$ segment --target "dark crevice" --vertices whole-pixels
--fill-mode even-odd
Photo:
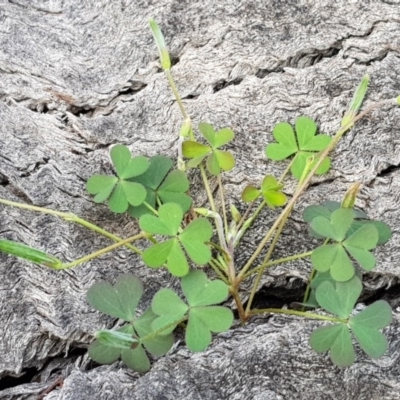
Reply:
[[[190,94],[182,98],[184,100],[190,100],[197,99],[199,96],[199,94]]]
[[[21,374],[17,377],[13,376],[6,376],[0,379],[0,391],[21,385],[31,383],[33,379],[37,374],[39,371],[38,369],[34,367],[29,367],[31,368],[26,368],[22,370]]]
[[[300,68],[304,68],[308,67],[313,66],[320,62],[326,58],[331,58],[337,55],[340,50],[340,46],[335,45],[325,50],[311,49],[307,50],[298,52],[297,54],[292,57],[290,57],[285,61],[283,66],[285,67]]]
[[[7,375],[0,379],[0,391],[12,388],[21,385],[42,381],[42,372],[46,370],[50,363],[62,357],[61,355],[56,355],[58,356],[48,357],[46,361],[41,368],[33,367],[29,367],[22,370],[17,376]],[[68,359],[73,363],[78,358],[86,354],[88,348],[75,347],[68,352]],[[50,379],[59,372],[60,368],[55,367],[52,369]]]
[[[228,81],[224,79],[219,80],[212,85],[213,91],[213,93],[215,93],[221,90],[226,88],[226,87],[234,85],[238,85],[242,82],[244,78],[242,77],[238,78],[233,79],[235,80]]]
[[[7,187],[5,186],[9,185],[10,181],[9,181],[8,177],[7,177],[0,172],[0,186]]]
[[[318,182],[313,182],[308,186],[311,187],[317,187],[321,185],[328,184],[333,182],[336,180],[333,178],[327,178],[322,181]]]
[[[364,297],[361,299],[364,304],[369,305],[379,300],[385,300],[394,307],[399,307],[400,282],[398,280],[397,283],[393,285],[388,288],[384,287],[376,290],[371,294],[365,293]]]
[[[172,66],[173,66],[179,63],[180,59],[178,56],[172,55],[170,54],[171,67]]]
[[[270,69],[261,69],[263,68],[258,69],[258,70],[255,75],[258,78],[262,79],[266,77],[268,75],[272,73],[282,73],[284,72],[284,68],[282,67],[276,67],[278,68]]]
[[[48,163],[50,159],[49,157],[43,157],[41,161],[36,162],[34,166],[28,170],[27,170],[21,174],[20,173],[20,177],[28,177],[35,173],[39,170],[41,166],[48,164]]]
[[[396,171],[400,170],[400,164],[396,165],[390,165],[384,169],[380,171],[377,175],[377,177],[381,177],[390,175],[391,174]]]

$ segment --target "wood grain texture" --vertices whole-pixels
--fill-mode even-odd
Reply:
[[[112,171],[108,153],[114,143],[127,144],[134,154],[176,156],[177,134],[182,118],[161,69],[147,20],[151,15],[160,23],[174,62],[173,73],[185,104],[194,122],[209,121],[218,128],[229,126],[237,133],[231,148],[237,160],[237,168],[225,177],[228,198],[240,207],[239,192],[246,184],[257,184],[266,173],[280,174],[285,165],[265,161],[264,146],[272,140],[272,127],[279,121],[293,122],[300,114],[315,118],[322,132],[333,135],[361,77],[367,72],[372,79],[366,103],[400,95],[400,70],[399,57],[400,1],[258,0],[189,1],[173,0],[152,1],[0,0],[0,197],[76,214],[124,237],[138,232],[138,225],[127,216],[115,216],[103,205],[96,205],[85,190],[85,182],[91,174]],[[390,352],[381,360],[371,361],[358,352],[358,363],[345,371],[331,366],[326,356],[313,353],[307,345],[307,336],[316,323],[289,318],[260,319],[219,336],[207,352],[192,355],[179,343],[170,355],[155,362],[152,371],[141,377],[117,365],[94,368],[84,355],[61,358],[72,349],[86,348],[95,329],[112,326],[113,320],[94,312],[85,301],[85,290],[101,279],[113,282],[120,273],[133,272],[143,279],[147,289],[144,306],[161,286],[175,287],[179,284],[164,271],[147,269],[136,255],[120,250],[67,272],[55,272],[0,254],[0,377],[19,376],[28,368],[37,368],[39,379],[0,392],[0,399],[34,399],[54,381],[58,368],[65,376],[64,386],[47,393],[46,399],[132,398],[217,399],[395,399],[399,391],[399,312],[389,330]],[[325,199],[340,200],[351,182],[359,181],[364,184],[357,205],[372,217],[384,220],[393,228],[393,240],[376,251],[378,266],[366,279],[366,294],[389,298],[393,307],[400,307],[399,297],[389,289],[399,287],[400,225],[400,109],[387,107],[372,113],[344,137],[335,152],[331,173],[317,180],[298,205],[277,248],[276,258],[290,252],[306,251],[315,246],[301,220],[301,212],[308,204]],[[70,262],[110,242],[80,227],[52,217],[0,206],[0,237],[22,241]],[[265,288],[299,289],[311,270],[306,261],[275,267],[262,280]],[[237,252],[237,266],[242,265],[276,214],[268,213],[261,218]],[[200,205],[206,200],[195,177],[191,189]],[[292,181],[284,190],[289,194],[295,189]],[[244,285],[244,298],[251,282]]]

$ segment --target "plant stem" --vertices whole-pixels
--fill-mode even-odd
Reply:
[[[69,222],[73,222],[83,226],[108,238],[116,242],[121,242],[123,239],[93,224],[71,213],[66,213],[53,210],[45,208],[7,200],[0,198],[0,203],[14,207],[40,212],[46,214],[54,215],[59,217]],[[132,245],[128,243],[124,245],[136,253],[141,254],[141,251]]]
[[[150,204],[145,201],[142,204],[147,208],[153,213],[157,216],[158,216],[158,214],[157,210],[153,208]]]
[[[289,216],[291,211],[299,198],[308,186],[315,173],[322,163],[324,159],[335,147],[343,135],[358,121],[371,111],[381,106],[389,104],[397,104],[395,99],[389,99],[391,100],[386,100],[375,103],[370,106],[345,125],[338,130],[330,143],[324,151],[322,151],[317,161],[307,176],[295,192],[293,196],[269,230],[253,254],[249,259],[238,275],[238,279],[242,279],[245,273],[247,272],[266,244],[270,239],[274,231],[279,227],[281,220]]]
[[[248,230],[258,215],[264,207],[266,203],[264,199],[259,205],[252,215],[243,223],[243,227],[239,230],[235,238],[234,242],[234,246],[237,246],[245,232]]]
[[[259,268],[255,283],[253,285],[247,304],[245,313],[248,314],[250,310],[255,294],[259,286],[261,279],[262,275],[271,256],[274,250],[278,240],[287,220],[287,218],[282,220],[277,230],[270,246],[263,262],[261,266],[260,270]]]
[[[222,274],[222,270],[219,266],[217,262],[215,260],[211,260],[210,259],[209,264],[217,275],[222,280],[228,285],[229,285],[229,282],[227,278]]]
[[[222,184],[221,174],[219,174],[218,177],[218,181],[220,196],[222,206],[222,210],[224,223],[224,227],[225,235],[228,231],[228,227],[226,211],[225,199],[224,194],[224,190]]]
[[[143,233],[140,233],[140,234],[130,237],[119,242],[114,244],[92,253],[74,261],[63,265],[62,267],[57,269],[69,269],[74,267],[82,263],[98,257],[111,251],[124,245],[133,241],[141,239],[147,236]],[[138,250],[141,252],[138,254],[142,254],[142,251]]]
[[[275,265],[280,264],[294,260],[303,258],[311,256],[312,252],[313,251],[308,251],[310,252],[306,252],[286,257],[271,261],[270,261],[264,265],[265,264],[262,264],[249,271],[243,276],[243,280],[250,276],[261,269],[266,268],[268,268]]]
[[[166,75],[170,86],[172,91],[179,106],[182,115],[184,119],[188,119],[189,117],[182,102],[181,98],[178,91],[171,73],[170,69],[166,69],[165,72]]]
[[[277,182],[281,184],[289,172],[295,160],[297,155],[290,161],[290,162],[287,167],[282,174]]]
[[[205,170],[204,166],[201,163],[199,166],[201,173],[203,181],[211,208],[213,212],[216,212],[216,209],[212,193],[210,187],[209,183]]]
[[[306,318],[322,320],[331,322],[348,324],[348,320],[335,317],[331,317],[313,313],[301,311],[287,309],[271,308],[267,308],[265,309],[254,309],[250,311],[250,315],[254,315],[266,313],[280,314],[300,316]]]

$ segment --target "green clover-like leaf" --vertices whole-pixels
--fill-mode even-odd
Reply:
[[[106,314],[129,322],[133,320],[137,306],[143,294],[143,287],[139,279],[133,275],[126,274],[119,277],[114,286],[106,282],[97,282],[87,291],[87,300],[92,307]]]
[[[390,227],[382,221],[370,220],[367,214],[360,210],[353,209],[355,219],[347,233],[347,236],[349,236],[360,228],[363,224],[373,224],[377,230],[379,236],[377,245],[380,245],[385,243],[391,238],[392,234]],[[341,204],[335,201],[326,201],[319,205],[313,205],[306,207],[303,213],[303,218],[305,222],[311,223],[315,217],[320,216],[330,219],[332,212],[340,208]],[[325,237],[320,235],[311,228],[310,229],[311,235],[317,238],[322,238]]]
[[[178,232],[183,218],[183,213],[181,207],[174,203],[168,203],[160,206],[158,218],[152,215],[143,215],[138,222],[142,230],[149,233],[162,235],[172,237],[171,239],[153,245],[144,251],[142,257],[146,264],[151,267],[159,267],[166,263],[169,271],[176,276],[183,276],[187,274],[189,270],[189,264],[186,256],[182,248],[183,247],[192,261],[200,265],[205,264],[211,259],[211,252],[209,248],[205,243],[211,239],[212,233],[212,227],[208,220],[202,218],[198,218],[190,223],[182,232]]]
[[[193,351],[203,351],[211,342],[211,332],[222,332],[230,328],[233,321],[233,313],[228,308],[214,305],[226,300],[228,293],[228,288],[226,284],[219,280],[210,281],[204,272],[200,271],[192,271],[181,279],[182,289],[188,301],[188,306],[170,289],[163,289],[158,292],[153,299],[152,306],[153,312],[159,316],[152,324],[152,329],[159,329],[168,325],[172,329],[188,314],[188,320],[185,338],[188,348]]]
[[[106,283],[97,283],[90,288],[87,295],[89,303],[96,309],[109,315],[123,319],[132,323],[114,331],[106,330],[95,333],[97,338],[89,347],[89,354],[92,359],[102,364],[114,363],[119,357],[130,368],[139,372],[144,372],[150,369],[150,362],[146,353],[145,349],[154,356],[160,356],[167,353],[173,344],[173,337],[171,332],[161,332],[153,334],[152,323],[158,316],[149,309],[138,318],[135,318],[135,310],[144,290],[138,278],[132,275],[124,275],[118,278],[114,287]]]
[[[341,318],[345,319],[348,318],[353,309],[355,304],[361,293],[362,289],[362,285],[360,280],[357,276],[353,276],[353,278],[345,282],[338,282],[334,283],[330,281],[325,281],[318,285],[316,292],[316,298],[320,306],[327,311],[336,315]]]
[[[234,167],[235,161],[231,153],[218,149],[233,140],[234,134],[232,130],[228,128],[222,128],[217,134],[211,124],[203,122],[199,124],[199,129],[202,134],[210,145],[210,146],[202,144],[192,140],[183,142],[182,148],[184,156],[191,159],[186,165],[190,168],[197,166],[207,157],[206,164],[207,168],[211,174],[216,175],[220,174],[221,170],[228,171]]]
[[[388,347],[388,343],[386,338],[379,330],[390,324],[392,320],[392,311],[389,305],[386,301],[381,300],[374,303],[349,320],[349,325],[353,333],[363,350],[372,358],[377,358],[383,355],[386,351]]]
[[[192,200],[186,193],[189,188],[189,182],[184,172],[177,170],[173,170],[169,172],[172,167],[173,163],[170,158],[163,156],[155,156],[150,158],[150,165],[146,172],[139,176],[132,178],[131,180],[145,187],[147,194],[145,200],[151,207],[156,208],[158,203],[164,204],[172,202],[180,205],[184,213],[189,210]],[[128,210],[129,214],[134,217],[138,218],[145,214],[151,214],[151,212],[144,204],[137,206],[131,205]]]
[[[111,211],[118,213],[122,213],[128,210],[129,205],[134,206],[138,206],[144,202],[147,194],[145,187],[138,183],[129,181],[128,179],[141,175],[148,169],[149,165],[147,158],[140,156],[132,158],[130,151],[126,146],[120,145],[116,145],[110,150],[110,155],[118,176],[96,175],[90,177],[87,183],[87,189],[90,194],[95,195],[94,201],[99,203],[109,199],[108,204]]]
[[[330,350],[330,358],[335,365],[342,367],[347,367],[353,364],[355,360],[355,355],[348,327],[344,324],[336,324],[329,326],[321,327],[317,329],[311,334],[309,342],[312,348],[317,352],[322,353]]]
[[[279,123],[274,127],[273,136],[278,143],[272,143],[267,146],[265,150],[267,158],[278,161],[285,159],[295,154],[291,169],[292,174],[299,180],[302,176],[308,157],[324,150],[330,143],[332,138],[327,135],[323,134],[316,135],[317,127],[314,121],[308,117],[302,116],[295,121],[296,136],[291,125],[287,123]],[[315,173],[322,174],[328,172],[330,165],[330,160],[327,156]],[[318,160],[317,158],[311,166],[311,169]]]
[[[277,182],[275,178],[270,175],[268,175],[263,179],[260,190],[250,185],[245,188],[242,194],[242,199],[246,202],[250,202],[255,200],[261,195],[262,195],[267,205],[271,208],[284,205],[286,203],[287,199],[286,195],[281,191],[283,185]]]
[[[368,271],[374,268],[375,264],[375,257],[368,251],[376,247],[379,237],[376,227],[372,224],[364,224],[356,231],[349,236],[347,235],[354,220],[354,210],[345,208],[339,208],[331,213],[330,220],[322,216],[317,216],[312,219],[311,226],[314,231],[319,235],[333,240],[339,243],[324,245],[319,247],[313,251],[311,258],[312,263],[315,269],[322,272],[330,270],[333,280],[344,282],[351,279],[355,272],[353,264],[348,254],[358,261],[361,267]]]
[[[392,320],[392,310],[386,301],[377,301],[363,310],[355,316],[349,319],[348,324],[342,323],[332,325],[319,328],[313,332],[310,338],[310,344],[313,349],[318,352],[324,352],[330,350],[330,356],[335,365],[345,367],[351,365],[355,359],[355,355],[349,330],[349,327],[359,343],[364,352],[372,358],[377,358],[383,355],[389,346],[386,338],[379,330],[390,324]],[[346,300],[332,296],[332,292],[324,297],[325,308],[329,311],[328,308],[335,309],[334,314],[338,315],[338,311],[344,315],[349,314],[350,304],[354,303],[355,292],[350,294],[351,290],[344,293],[339,289],[334,293],[338,296],[343,296]],[[319,295],[323,296],[323,290],[321,289]],[[333,307],[329,300],[333,300]],[[336,285],[342,286],[343,282]]]

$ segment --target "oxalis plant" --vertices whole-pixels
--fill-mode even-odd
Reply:
[[[0,240],[0,251],[58,270],[68,269],[123,246],[140,255],[144,263],[151,268],[167,268],[172,275],[180,279],[182,296],[168,288],[163,288],[154,295],[150,307],[142,313],[136,312],[144,289],[138,277],[129,274],[120,276],[114,286],[106,282],[98,282],[89,289],[86,300],[97,310],[125,322],[116,329],[98,331],[89,349],[90,357],[99,363],[112,363],[119,359],[135,371],[146,372],[151,366],[150,358],[165,355],[173,346],[175,329],[184,329],[186,345],[192,351],[204,351],[212,342],[212,334],[229,330],[234,320],[233,312],[222,304],[231,296],[236,304],[239,319],[244,324],[257,314],[287,314],[321,321],[322,325],[311,334],[309,345],[317,352],[329,352],[333,363],[344,368],[355,361],[354,340],[372,359],[382,356],[388,348],[387,340],[380,330],[391,323],[392,313],[387,301],[377,301],[358,312],[354,310],[362,291],[363,272],[372,270],[376,263],[372,250],[390,240],[392,230],[383,222],[371,220],[364,212],[354,207],[360,184],[353,184],[340,202],[328,201],[307,207],[302,216],[309,227],[309,233],[320,241],[317,248],[301,253],[273,259],[274,249],[297,201],[306,189],[314,176],[326,173],[330,167],[330,154],[344,134],[365,115],[378,107],[389,104],[400,104],[400,98],[378,102],[359,112],[368,87],[369,76],[363,77],[335,136],[318,133],[317,125],[310,117],[299,116],[292,125],[286,122],[278,123],[273,130],[274,141],[265,147],[267,160],[286,162],[287,167],[281,176],[266,175],[257,186],[247,186],[242,193],[242,201],[247,204],[242,215],[234,205],[228,206],[225,199],[222,175],[234,168],[235,158],[225,147],[234,139],[234,132],[228,128],[217,129],[202,121],[195,130],[184,107],[171,74],[171,62],[162,33],[154,20],[149,21],[159,52],[161,64],[183,116],[182,128],[179,133],[177,163],[162,154],[149,158],[144,155],[133,155],[128,147],[119,144],[111,148],[110,155],[115,175],[94,175],[87,181],[87,189],[97,203],[106,203],[114,213],[127,213],[138,222],[141,232],[125,240],[75,215],[0,199],[3,204],[51,214],[82,225],[107,237],[116,243],[67,264],[40,250],[8,240]],[[254,309],[252,304],[263,274],[275,265],[309,258],[312,267],[303,299],[296,309]],[[236,262],[235,251],[255,219],[262,213],[267,213],[277,208],[282,209],[275,221],[269,228],[249,259],[241,266]],[[200,171],[210,208],[196,208],[194,200],[190,196],[190,185],[186,173],[190,168]],[[256,276],[248,299],[240,290],[243,282]],[[286,179],[294,179],[298,182],[293,194],[288,197],[284,192]],[[210,177],[219,188],[217,195],[221,206],[217,208],[210,185]],[[134,246],[137,241],[148,244],[144,248]]]

